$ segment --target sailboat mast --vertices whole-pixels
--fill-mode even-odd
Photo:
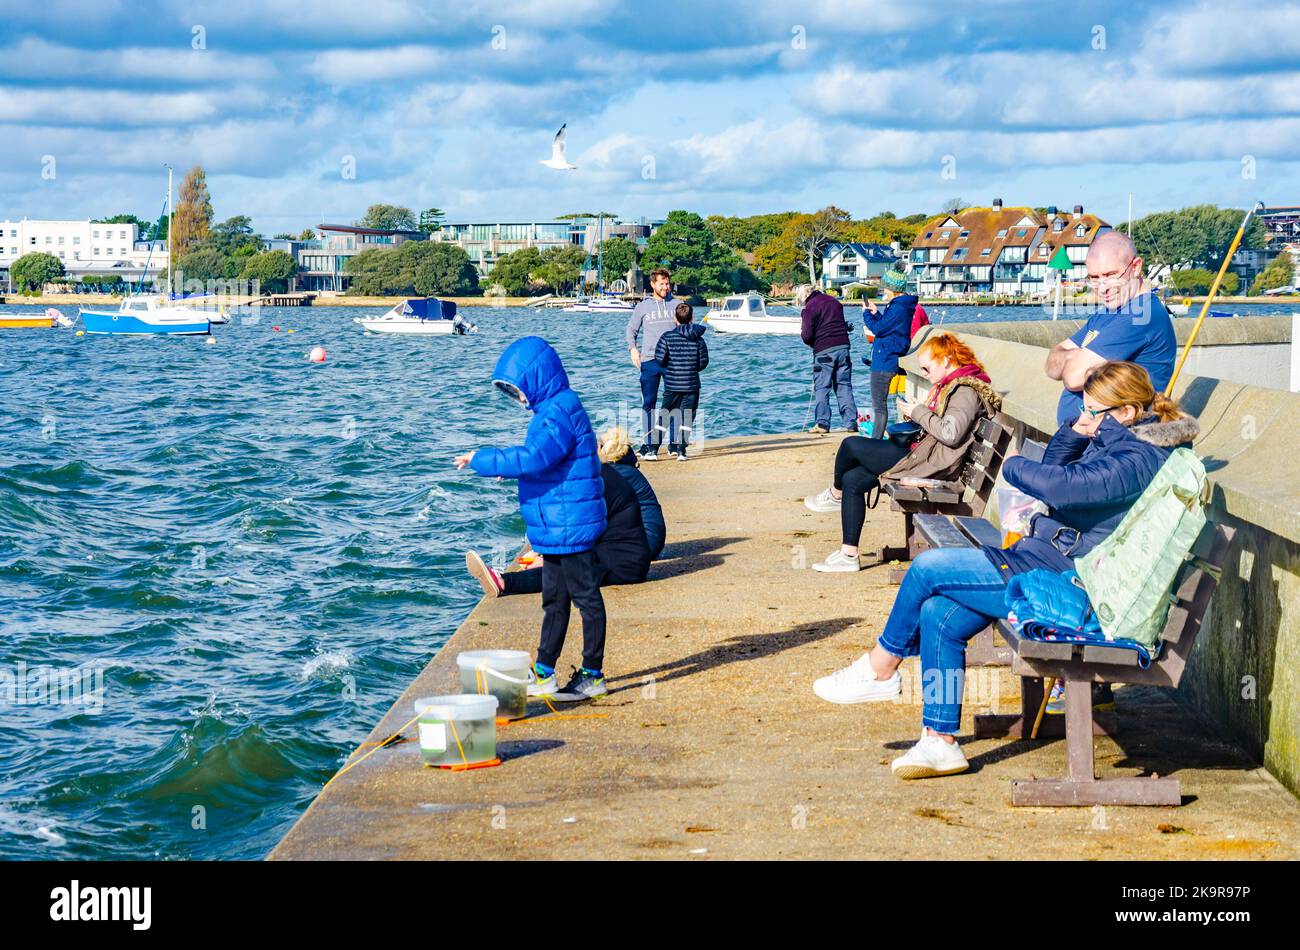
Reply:
[[[603,210],[600,214],[598,229],[598,294],[603,295],[603,227],[604,213]]]
[[[172,238],[173,198],[173,189],[172,168],[168,163],[168,185],[167,208],[168,232],[168,269],[167,292],[169,301],[173,295],[173,275],[175,263],[172,251],[173,243]]]

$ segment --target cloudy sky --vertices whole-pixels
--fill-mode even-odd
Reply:
[[[205,166],[218,218],[247,213],[264,234],[356,218],[374,201],[444,209],[451,220],[546,220],[565,212],[605,209],[633,219],[684,207],[704,213],[744,214],[836,204],[858,215],[931,211],[951,197],[979,203],[1083,205],[1113,220],[1122,220],[1132,191],[1137,212],[1194,204],[1300,203],[1300,4],[1128,0],[931,2],[708,0],[226,0],[216,3],[155,0],[0,0],[0,217],[84,218],[129,211],[151,218],[165,194],[164,164]],[[539,166],[560,123],[567,123],[571,173]]]

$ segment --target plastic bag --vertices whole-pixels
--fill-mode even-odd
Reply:
[[[1034,514],[1047,512],[1047,506],[1041,501],[1014,488],[1004,487],[997,489],[999,521],[1003,533],[1023,536],[1029,534],[1030,522]]]

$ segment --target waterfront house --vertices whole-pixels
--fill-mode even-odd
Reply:
[[[1044,212],[1026,207],[1005,207],[999,198],[989,207],[975,207],[933,219],[924,226],[913,243],[908,259],[909,272],[921,296],[962,297],[980,294],[1031,296],[1046,292],[1056,279],[1046,266],[1058,247],[1064,246],[1073,268],[1064,274],[1067,281],[1086,277],[1083,262],[1089,247],[1098,234],[1110,230],[1110,225],[1076,205],[1069,215],[1049,206]]]
[[[641,247],[662,221],[651,221],[643,218],[636,222],[622,222],[607,217],[602,224],[598,218],[583,216],[569,219],[526,222],[451,222],[442,224],[430,237],[434,240],[451,242],[464,249],[482,277],[486,277],[501,256],[524,248],[533,247],[539,250],[576,246],[594,254],[600,240],[619,236]]]
[[[393,247],[411,240],[426,240],[428,235],[419,230],[379,229],[352,225],[322,224],[317,227],[318,238],[305,241],[274,240],[266,242],[268,249],[286,250],[294,257],[298,265],[298,273],[292,284],[292,290],[341,292],[347,289],[351,281],[350,275],[344,273],[347,261],[363,251],[375,248]]]
[[[20,221],[0,221],[0,285],[11,290],[10,268],[18,258],[31,253],[48,253],[62,261],[68,283],[79,282],[86,276],[117,276],[127,283],[139,282],[147,263],[149,276],[154,278],[168,267],[168,253],[165,241],[153,242],[141,240],[137,225],[133,223],[108,224],[89,220],[33,220],[24,218]]]
[[[849,284],[878,285],[881,276],[898,262],[898,251],[888,246],[872,243],[854,242],[840,243],[828,244],[823,253],[821,285],[823,289],[839,288]]]

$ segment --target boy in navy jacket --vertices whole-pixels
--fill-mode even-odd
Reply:
[[[655,358],[663,371],[664,395],[658,424],[649,443],[651,451],[641,458],[654,460],[667,421],[670,453],[681,462],[687,460],[686,449],[698,410],[700,391],[700,372],[709,365],[708,351],[704,339],[705,327],[693,324],[693,308],[683,301],[677,305],[675,313],[677,325],[662,335],[656,345]]]

